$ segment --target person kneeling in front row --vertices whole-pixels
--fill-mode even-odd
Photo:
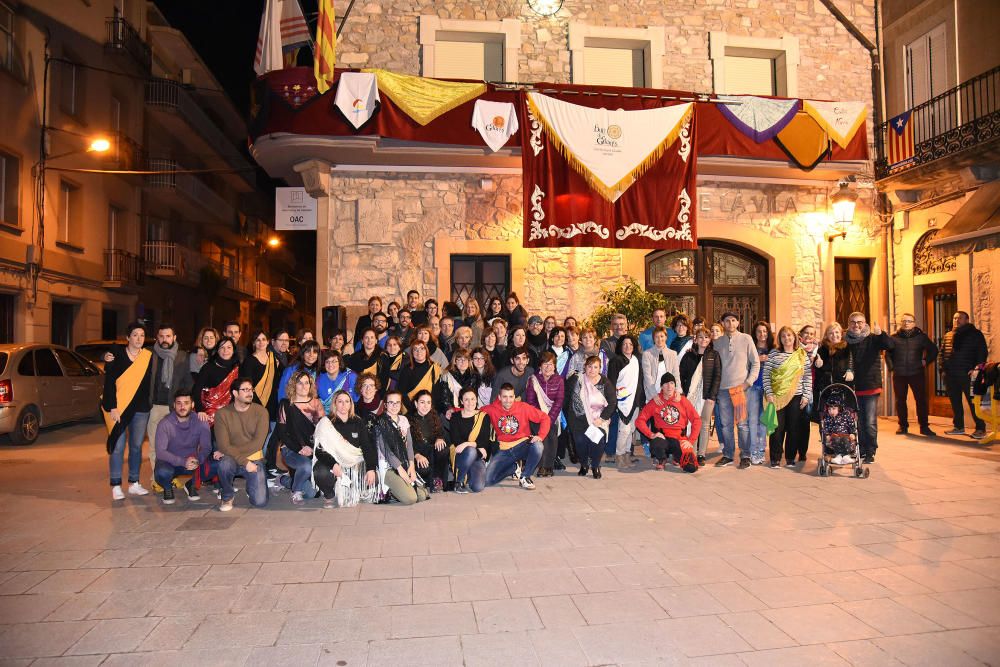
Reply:
[[[486,486],[493,486],[516,471],[517,461],[525,461],[518,481],[520,486],[527,490],[535,489],[532,477],[540,462],[543,451],[543,443],[551,427],[550,417],[537,408],[515,399],[515,389],[511,383],[504,383],[500,386],[498,399],[481,409],[490,419],[499,442],[499,449],[489,463],[486,473]],[[531,423],[538,425],[538,435],[531,435]]]
[[[207,424],[191,416],[194,404],[190,391],[177,391],[173,401],[173,411],[161,420],[157,426],[155,439],[156,461],[154,468],[154,479],[163,489],[163,503],[169,505],[175,502],[173,480],[180,475],[191,475],[191,479],[184,485],[187,495],[193,500],[199,499],[195,478],[200,474],[206,477],[214,476],[214,462],[210,462],[206,469],[212,451],[210,430]]]
[[[689,425],[692,436],[696,439],[701,427],[701,418],[688,399],[676,391],[676,382],[672,373],[663,373],[660,382],[660,392],[649,401],[639,414],[637,424],[639,431],[650,440],[651,456],[657,461],[656,470],[662,470],[668,456],[673,456],[676,463],[686,472],[692,473],[698,470],[697,458],[694,447],[686,434]],[[650,429],[648,421],[653,420],[656,431]]]
[[[233,401],[218,411],[215,418],[215,431],[217,450],[213,455],[218,463],[218,473],[221,490],[221,503],[218,510],[225,512],[232,509],[235,495],[234,480],[236,476],[244,477],[250,504],[255,507],[266,506],[269,498],[263,454],[263,448],[269,432],[269,415],[266,408],[254,402],[254,384],[248,377],[236,379],[232,386]]]

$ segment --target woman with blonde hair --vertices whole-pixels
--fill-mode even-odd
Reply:
[[[335,500],[340,507],[356,506],[360,500],[372,500],[375,496],[378,462],[377,448],[365,423],[355,412],[353,399],[347,390],[337,390],[332,397],[332,410],[327,419],[321,419],[316,426],[314,437],[316,462],[313,468],[315,482],[324,497],[324,508],[332,508]]]
[[[474,298],[471,297],[466,300],[463,310],[463,315],[464,325],[472,328],[472,341],[480,341],[485,327],[485,323],[479,302]]]
[[[316,425],[325,415],[323,404],[317,397],[315,381],[309,371],[299,370],[292,373],[286,387],[286,397],[279,402],[274,438],[281,448],[281,452],[290,474],[283,475],[280,484],[292,490],[291,502],[298,507],[316,495],[313,483],[313,468],[314,462],[313,441]]]

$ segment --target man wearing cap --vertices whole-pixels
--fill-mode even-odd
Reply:
[[[656,460],[656,470],[663,470],[667,456],[673,456],[675,461],[685,472],[692,473],[697,471],[698,465],[695,450],[690,438],[697,438],[701,425],[701,418],[688,399],[678,392],[674,375],[668,372],[663,374],[660,381],[660,391],[644,407],[640,412],[637,419],[637,426],[640,432],[649,439],[651,456]],[[653,420],[655,430],[649,427],[649,419]]]
[[[548,338],[544,330],[544,322],[543,318],[537,315],[532,315],[528,320],[528,330],[526,336],[526,345],[533,351],[535,360],[548,348]]]
[[[725,334],[713,343],[713,348],[718,352],[721,362],[721,381],[715,409],[715,417],[718,436],[723,448],[723,455],[714,465],[721,467],[730,465],[733,461],[736,445],[733,429],[735,424],[740,452],[739,469],[749,468],[751,460],[751,443],[745,392],[757,378],[761,366],[753,337],[739,331],[739,318],[734,312],[725,312],[720,320]]]

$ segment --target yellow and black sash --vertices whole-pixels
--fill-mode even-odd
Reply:
[[[427,370],[421,379],[407,395],[411,403],[418,392],[423,390],[432,391],[434,383],[436,383],[440,376],[440,366],[435,362],[430,362]]]
[[[264,372],[261,378],[254,387],[254,392],[263,407],[267,407],[272,394],[275,371],[275,360],[272,352],[268,351]]]
[[[108,453],[112,452],[116,442],[123,428],[127,425],[135,411],[131,409],[133,400],[150,367],[152,359],[152,353],[149,349],[143,348],[129,367],[116,379],[115,384],[116,405],[119,412],[119,421],[115,422],[109,411],[102,409],[103,415],[108,432],[107,449]]]

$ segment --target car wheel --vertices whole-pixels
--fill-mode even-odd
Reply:
[[[39,434],[40,426],[40,420],[38,411],[35,406],[30,405],[23,408],[18,416],[13,430],[9,435],[11,442],[15,445],[31,445],[36,441]]]

